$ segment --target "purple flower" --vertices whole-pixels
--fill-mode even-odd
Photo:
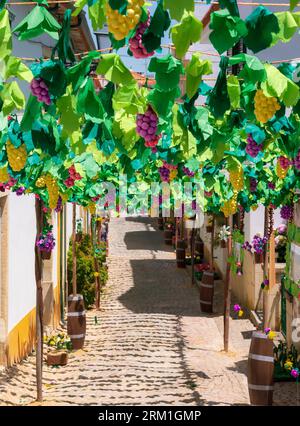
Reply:
[[[265,328],[264,331],[267,335],[271,330],[271,328]]]
[[[19,188],[15,191],[17,196],[19,196],[23,195],[25,191],[25,187],[21,187]]]
[[[235,304],[233,310],[234,308],[234,312],[238,312],[242,309],[241,308],[239,304]]]
[[[298,378],[300,373],[298,368],[293,368],[291,371],[291,376],[296,379]]]

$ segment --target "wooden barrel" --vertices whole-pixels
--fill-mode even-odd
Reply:
[[[254,331],[252,337],[249,353],[248,362],[248,386],[251,405],[259,405],[268,406],[272,405],[273,395],[273,377],[274,365],[273,344],[273,340],[268,338],[266,334],[262,332]]]
[[[164,232],[164,240],[166,245],[172,245],[172,241],[173,231],[168,229],[167,228]]]
[[[195,241],[195,252],[201,256],[199,257],[203,257],[204,255],[204,244],[200,237],[198,235],[198,237]]]
[[[214,272],[212,271],[204,271],[202,277],[200,284],[200,304],[201,310],[202,312],[211,313],[213,312],[213,306],[214,284]]]
[[[186,252],[186,245],[185,240],[177,240],[176,255],[177,268],[185,268],[186,266],[185,260]]]
[[[86,316],[85,312],[83,296],[79,294],[74,295],[76,296],[70,295],[68,298],[67,328],[68,334],[71,340],[73,349],[81,349],[84,344],[86,329]]]
[[[159,230],[163,230],[164,228],[164,219],[162,217],[158,217],[158,228]]]

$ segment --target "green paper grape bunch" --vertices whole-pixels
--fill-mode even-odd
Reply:
[[[59,188],[57,183],[55,179],[51,174],[48,174],[41,178],[43,179],[39,182],[40,185],[44,184],[47,188],[49,199],[49,208],[52,209],[56,208],[58,202],[59,194]],[[36,183],[37,187],[38,185],[38,180]]]
[[[25,166],[27,159],[27,152],[26,147],[24,143],[19,146],[21,147],[16,148],[9,139],[6,144],[6,148],[8,160],[8,162],[10,166],[13,171],[18,172],[22,170]]]
[[[142,58],[146,58],[150,57],[154,55],[154,51],[150,52],[148,52],[143,44],[142,39],[142,37],[145,31],[146,31],[150,24],[150,13],[148,10],[148,17],[147,21],[143,22],[140,23],[137,28],[136,31],[135,35],[133,37],[129,39],[129,48],[133,55],[136,59]]]
[[[130,31],[134,29],[140,20],[142,12],[142,7],[144,4],[144,0],[128,0],[126,15],[121,14],[118,10],[113,10],[107,1],[105,8],[105,13],[107,17],[107,21],[109,32],[113,34],[115,40],[122,40],[127,37]]]
[[[5,183],[9,181],[10,180],[10,176],[7,169],[7,166],[0,168],[0,181],[1,183]]]
[[[275,97],[269,97],[265,96],[262,90],[257,90],[254,99],[254,103],[255,107],[254,112],[257,120],[262,123],[264,124],[265,123],[273,117],[276,112],[280,109],[280,105]]]

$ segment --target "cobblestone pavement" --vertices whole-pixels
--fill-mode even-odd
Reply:
[[[44,367],[44,392],[45,404],[127,405],[244,405],[249,403],[246,374],[248,350],[253,327],[248,319],[230,319],[230,353],[222,353],[222,282],[216,281],[215,314],[205,315],[200,312],[198,290],[190,285],[190,278],[186,270],[177,269],[173,250],[163,244],[163,234],[157,231],[153,222],[142,218],[111,219],[109,233],[109,279],[106,290],[101,302],[101,312],[89,311],[86,344],[84,350],[71,353],[68,366],[59,368]],[[34,357],[30,356],[19,365],[5,371],[0,376],[0,404],[27,404],[33,402],[35,394]],[[276,385],[275,404],[296,404],[296,383]],[[94,324],[97,315],[99,324]]]

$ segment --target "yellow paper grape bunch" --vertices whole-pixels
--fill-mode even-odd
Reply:
[[[254,105],[255,107],[254,112],[257,120],[262,123],[265,123],[274,116],[275,113],[280,109],[280,105],[275,97],[268,97],[264,95],[263,91],[260,89],[258,91],[257,89],[254,99]]]
[[[45,179],[45,175],[40,176],[38,179],[37,179],[35,184],[38,188],[42,188],[45,187],[46,183]]]
[[[238,193],[236,192],[234,192],[234,194],[229,200],[224,202],[223,206],[220,207],[221,212],[223,212],[224,216],[227,217],[236,213],[238,207],[237,204],[237,197]]]
[[[27,158],[27,152],[26,147],[24,143],[22,144],[17,148],[12,144],[10,140],[8,140],[6,144],[6,148],[7,152],[8,162],[13,171],[18,172],[22,170],[25,166]]]
[[[45,183],[47,187],[49,198],[49,208],[52,209],[56,208],[59,196],[59,188],[57,183],[55,179],[51,174],[47,174],[44,179],[45,179]]]
[[[238,166],[229,170],[229,180],[235,192],[236,190],[237,192],[243,190],[244,186],[244,176],[243,169],[241,165],[238,165]]]
[[[144,4],[144,0],[128,0],[126,15],[122,15],[119,11],[111,8],[108,1],[105,6],[105,11],[107,18],[108,29],[113,35],[116,40],[121,40],[125,38],[132,29],[134,29],[140,20],[142,12],[142,8],[141,8]]]
[[[280,156],[277,161],[276,168],[276,174],[280,179],[284,179],[286,176],[290,167],[290,163],[289,159],[283,156]]]
[[[178,170],[176,169],[172,169],[171,171],[170,169],[169,179],[170,181],[174,180],[177,176],[178,174]]]
[[[0,181],[1,183],[5,183],[9,181],[10,179],[10,177],[8,173],[7,166],[0,168]]]
[[[96,204],[94,203],[90,203],[88,206],[88,210],[91,215],[94,215],[96,212]]]

